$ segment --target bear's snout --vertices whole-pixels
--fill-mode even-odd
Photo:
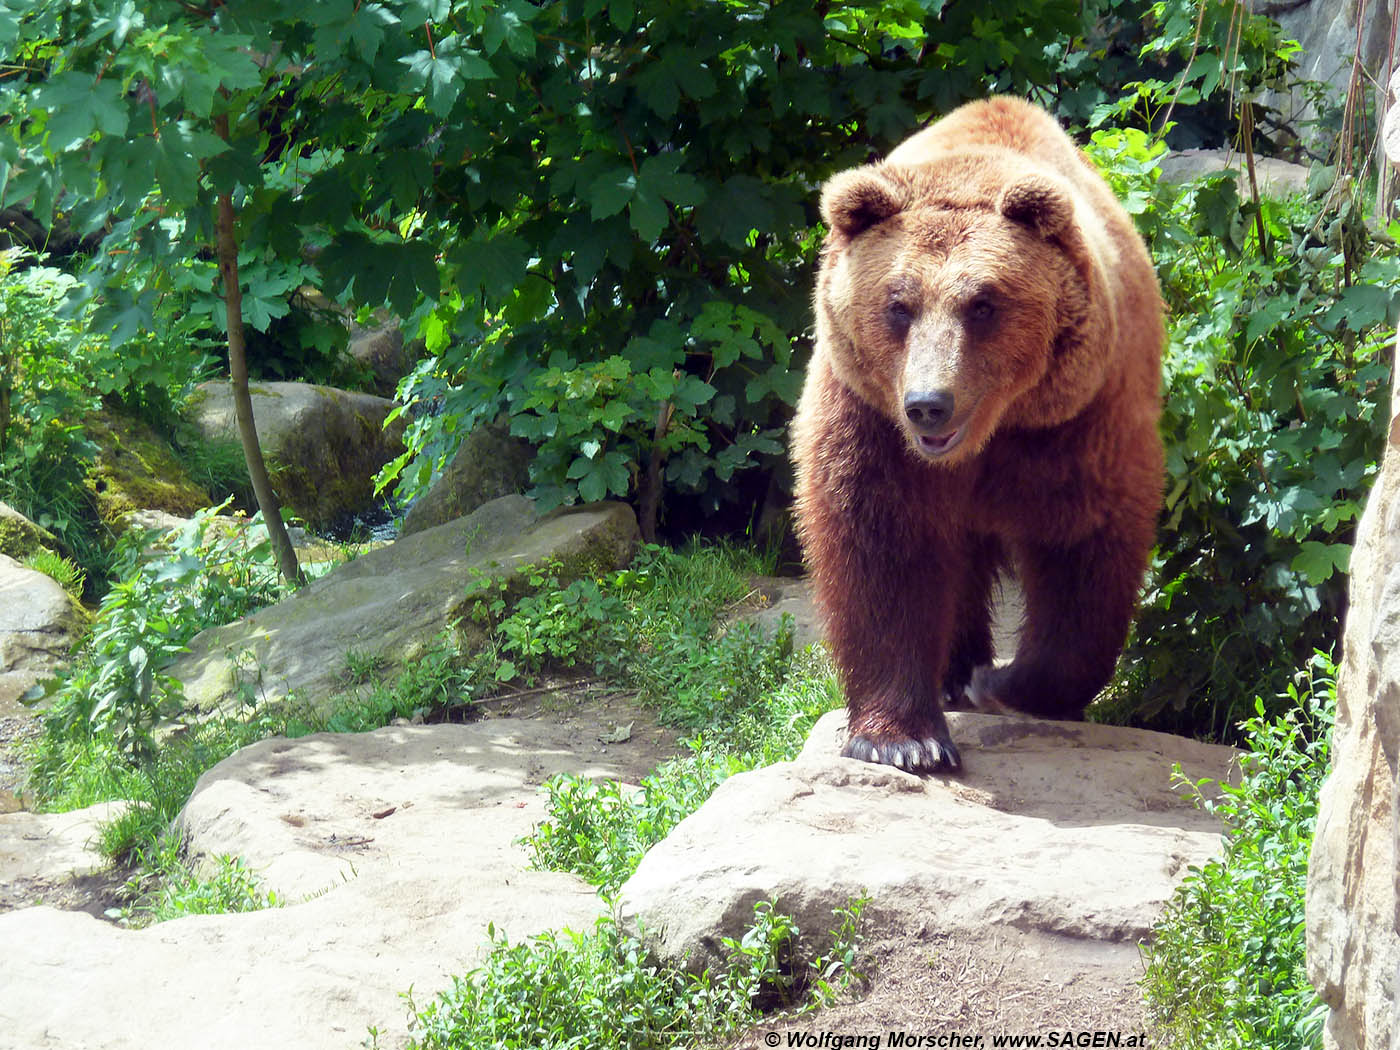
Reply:
[[[904,411],[907,419],[916,430],[925,433],[935,433],[943,429],[952,418],[954,411],[954,396],[952,392],[944,390],[912,391],[906,394],[904,400]]]

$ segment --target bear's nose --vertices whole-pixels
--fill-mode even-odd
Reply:
[[[907,418],[914,427],[926,432],[935,432],[944,426],[951,417],[954,409],[954,399],[951,392],[943,391],[917,391],[906,394],[904,401],[904,410]]]

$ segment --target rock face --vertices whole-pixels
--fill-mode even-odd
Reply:
[[[86,626],[87,615],[59,584],[44,574],[27,568],[8,556],[0,555],[0,717],[18,714],[23,710],[18,704],[19,697],[40,678],[50,675],[66,661],[72,648]]]
[[[253,418],[279,497],[313,528],[323,528],[375,507],[372,475],[402,451],[402,424],[397,422],[385,429],[385,420],[394,403],[383,398],[304,383],[272,382],[252,385]],[[200,384],[187,414],[207,441],[239,441],[230,384],[221,381]]]
[[[428,491],[411,506],[405,516],[402,534],[409,535],[465,515],[492,499],[521,492],[529,485],[529,467],[534,451],[528,443],[510,436],[507,423],[501,421],[478,427],[468,434],[444,472]]]
[[[107,866],[107,859],[94,847],[101,825],[115,819],[125,807],[126,803],[100,803],[83,809],[57,814],[16,812],[0,815],[0,912],[51,899],[56,894],[61,896],[66,883],[92,875]],[[6,1036],[0,1031],[0,1044]]]
[[[378,1027],[380,1048],[400,1047],[407,1041],[405,994],[411,987],[420,1005],[484,957],[489,921],[514,943],[548,927],[589,928],[604,906],[591,887],[569,874],[528,870],[528,854],[516,841],[546,815],[536,785],[557,771],[631,779],[638,773],[626,745],[579,741],[567,726],[525,719],[497,719],[470,725],[388,728],[371,733],[264,740],[205,773],[180,819],[196,853],[242,855],[288,902],[286,907],[252,913],[187,917],[133,932],[81,914],[34,906],[0,916],[0,1046],[40,1050],[78,1047],[141,1050],[156,1047],[243,1050],[252,1047],[340,1050],[364,1044],[370,1026]]]
[[[1178,797],[1172,786],[1172,765],[1179,761],[1189,779],[1226,776],[1235,754],[1231,749],[1140,730],[952,712],[948,719],[966,759],[966,773],[958,778],[925,777],[838,757],[846,716],[836,711],[819,721],[798,760],[736,775],[650,852],[621,891],[622,915],[664,959],[703,966],[717,956],[721,936],[739,937],[759,900],[774,898],[805,934],[829,930],[832,910],[863,894],[872,898],[866,915],[910,932],[953,933],[1001,927],[1110,942],[1132,942],[1144,937],[1181,875],[1219,850],[1219,824]]]
[[[1327,83],[1332,103],[1340,108],[1345,100],[1359,46],[1362,69],[1362,92],[1371,90],[1368,85],[1385,82],[1387,53],[1392,31],[1391,4],[1353,0],[1294,0],[1286,4],[1277,4],[1269,16],[1278,22],[1285,38],[1297,40],[1301,48],[1296,60],[1298,78]],[[1327,132],[1302,126],[1316,117],[1315,108],[1306,93],[1296,90],[1290,94],[1267,92],[1263,101],[1297,129],[1306,142],[1325,153],[1332,144],[1323,137]]]
[[[1325,1047],[1343,1050],[1391,1050],[1400,1034],[1395,1014],[1400,1001],[1400,855],[1396,758],[1400,750],[1400,414],[1393,388],[1389,430],[1381,468],[1359,526],[1351,562],[1350,599],[1337,684],[1337,708],[1333,742],[1333,768],[1321,791],[1317,824],[1310,856],[1306,910],[1309,978],[1331,1010],[1324,1038]]]
[[[563,562],[565,577],[620,567],[629,561],[637,539],[636,518],[625,504],[603,503],[538,518],[530,501],[517,495],[490,502],[468,516],[399,540],[342,565],[289,598],[236,623],[202,632],[168,672],[184,683],[187,698],[203,711],[234,701],[245,684],[261,697],[276,700],[294,689],[304,702],[318,703],[342,688],[347,652],[379,658],[392,667],[429,652],[439,635],[457,623],[464,632],[472,630],[468,615],[475,599],[467,596],[474,569],[498,577],[551,557]]]

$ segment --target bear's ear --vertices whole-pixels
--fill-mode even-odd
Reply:
[[[998,204],[999,211],[1010,220],[1027,227],[1041,236],[1048,238],[1056,235],[1073,221],[1073,204],[1068,189],[1056,180],[1041,174],[1024,175],[1003,188]]]
[[[843,172],[830,179],[824,187],[821,204],[822,215],[829,229],[848,238],[854,237],[902,210],[906,199],[897,186],[867,167]]]

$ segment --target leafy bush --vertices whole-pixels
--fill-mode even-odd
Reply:
[[[646,535],[664,490],[713,509],[740,496],[736,475],[782,455],[782,429],[799,389],[818,236],[814,186],[831,173],[885,151],[931,115],[992,90],[1021,92],[1093,81],[1082,63],[1070,62],[1080,24],[1079,4],[1056,0],[1015,0],[988,14],[974,5],[894,2],[821,6],[743,2],[699,5],[653,0],[620,8],[596,3],[509,4],[495,9],[461,41],[492,59],[428,108],[470,112],[470,119],[449,121],[441,153],[472,158],[435,203],[453,235],[441,268],[442,300],[422,321],[430,357],[399,389],[402,400],[442,409],[415,417],[408,429],[409,453],[382,474],[382,484],[398,475],[401,497],[425,485],[471,426],[507,412],[514,433],[538,445],[533,494],[547,505],[609,495],[638,498]],[[349,244],[329,249],[324,267],[332,275]]]
[[[1284,201],[1241,199],[1233,177],[1223,172],[1177,188],[1159,184],[1154,170],[1161,145],[1132,130],[1096,133],[1094,148],[1152,246],[1169,314],[1169,342],[1164,359],[1166,397],[1163,421],[1168,473],[1165,509],[1150,584],[1124,664],[1128,669],[1118,705],[1132,718],[1165,728],[1225,738],[1252,708],[1255,695],[1282,695],[1288,670],[1337,641],[1352,534],[1381,451],[1400,261],[1382,239],[1368,230],[1357,198],[1330,189],[1335,171],[1318,170],[1312,193]]]
[[[1242,726],[1249,748],[1242,757],[1240,784],[1204,781],[1194,785],[1196,804],[1220,817],[1224,828],[1224,857],[1190,871],[1167,906],[1150,945],[1144,988],[1154,1025],[1167,1046],[1203,1050],[1268,1047],[1272,1050],[1318,1050],[1327,1011],[1306,978],[1304,905],[1308,855],[1317,815],[1318,792],[1328,769],[1331,731],[1335,712],[1335,666],[1320,653],[1285,691],[1289,713],[1271,720],[1262,701],[1256,703],[1256,715]]]
[[[837,910],[833,950],[817,959],[802,954],[799,929],[770,902],[757,903],[753,925],[741,939],[723,939],[727,960],[717,973],[694,974],[649,963],[643,945],[620,929],[612,915],[598,919],[593,932],[549,931],[513,945],[489,927],[493,950],[481,967],[453,981],[453,987],[417,1013],[415,1046],[428,1050],[486,1047],[555,1050],[584,1046],[600,1050],[703,1046],[752,1024],[761,1006],[801,1006],[808,990],[816,994],[805,1002],[812,1005],[829,1000],[834,990],[860,977],[854,970],[858,927],[865,900]]]

